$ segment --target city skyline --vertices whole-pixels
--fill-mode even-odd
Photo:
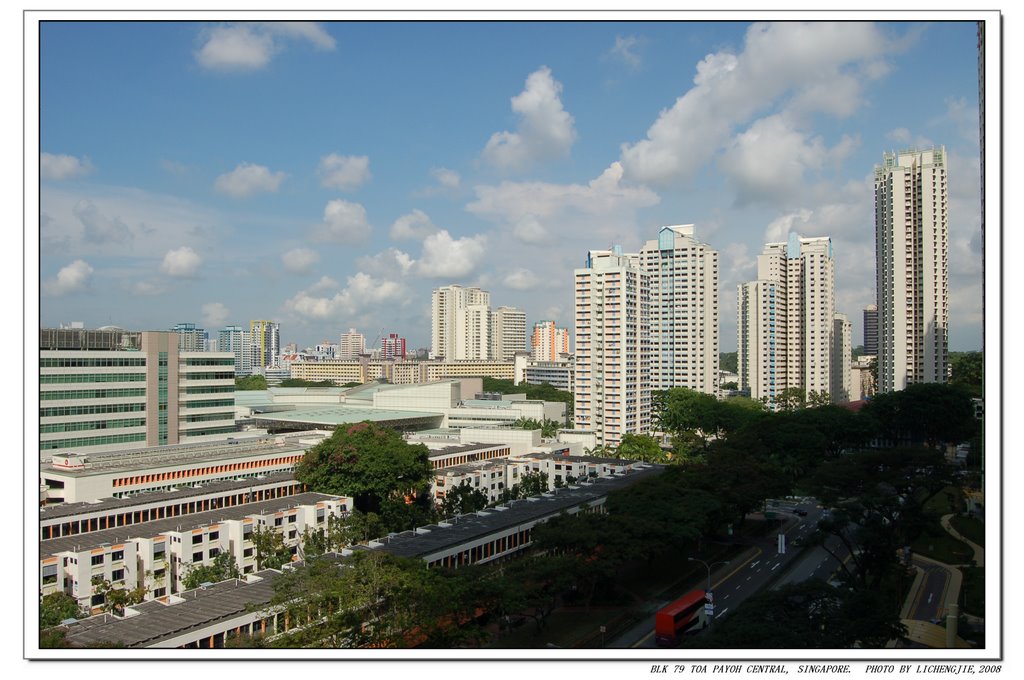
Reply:
[[[784,241],[791,230],[807,237],[832,236],[836,255],[836,306],[853,321],[853,345],[862,344],[861,309],[874,302],[873,171],[888,150],[944,144],[949,158],[950,350],[982,347],[977,51],[975,22],[762,24],[698,22],[204,24],[200,23],[68,24],[44,23],[40,42],[41,323],[159,329],[190,321],[210,332],[264,318],[281,323],[281,342],[310,346],[354,327],[372,337],[381,329],[408,337],[410,347],[430,347],[430,290],[450,284],[490,290],[495,304],[525,309],[528,324],[544,319],[572,328],[572,273],[592,250],[617,245],[635,253],[665,225],[694,223],[702,241],[719,252],[720,351],[736,350],[735,286],[755,278],[757,256],[765,242]]]

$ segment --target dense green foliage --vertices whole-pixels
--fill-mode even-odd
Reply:
[[[615,453],[616,457],[629,460],[637,460],[661,463],[667,462],[667,455],[661,448],[657,440],[650,436],[625,432]]]
[[[957,443],[971,439],[977,429],[973,407],[969,393],[960,387],[934,383],[911,384],[904,390],[876,395],[864,408],[861,414],[874,420],[879,434],[886,439],[897,444],[904,442],[922,442],[931,447],[936,447],[940,442]]]
[[[409,529],[410,525],[426,519],[431,507],[428,493],[431,470],[427,448],[421,444],[409,444],[394,430],[367,422],[339,427],[331,436],[309,450],[295,468],[295,477],[315,491],[354,497],[356,510],[380,514],[389,530]]]
[[[541,436],[544,438],[552,438],[556,436],[562,425],[556,421],[546,418],[541,421],[530,418],[520,418],[515,421],[513,426],[519,429],[530,430],[541,430]]]
[[[86,614],[82,612],[74,598],[62,592],[56,592],[43,597],[40,603],[39,620],[40,629],[56,626],[63,620],[71,618],[84,618]]]
[[[488,504],[488,498],[485,493],[470,485],[467,481],[463,481],[461,484],[447,491],[440,507],[440,512],[446,517],[476,512],[485,508]]]
[[[265,377],[261,375],[252,375],[244,377],[235,377],[235,387],[236,391],[262,391],[268,389],[267,383]]]
[[[734,351],[735,352],[724,352],[720,353],[720,370],[734,373],[738,373],[738,353]]]
[[[187,590],[197,588],[203,583],[214,583],[239,577],[240,573],[236,563],[230,552],[222,552],[215,556],[212,565],[191,565],[186,575],[182,580],[183,587]]]
[[[982,352],[975,351],[973,352],[949,352],[949,359],[952,371],[950,384],[963,388],[971,397],[980,398],[984,393],[984,357]]]
[[[289,378],[281,381],[280,386],[283,387],[334,387],[335,385],[333,380],[312,381],[296,378]]]

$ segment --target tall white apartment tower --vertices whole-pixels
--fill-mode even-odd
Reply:
[[[490,358],[490,293],[475,287],[466,288],[456,284],[434,289],[432,296],[432,355],[436,358],[444,357],[447,361],[473,359],[485,360]]]
[[[948,196],[945,147],[934,147],[927,150],[910,150],[883,154],[883,164],[875,167],[875,228],[878,324],[878,388],[880,392],[902,390],[909,384],[927,382],[946,382],[948,366]]]
[[[651,392],[649,275],[641,269],[638,254],[624,255],[617,245],[613,250],[589,251],[585,268],[575,270],[575,318],[576,382],[574,394],[575,428],[595,432],[598,445],[616,447],[625,433],[647,433],[650,428],[650,400]]]
[[[852,326],[845,314],[835,313],[833,321],[832,346],[831,351],[831,396],[834,403],[851,401],[852,389],[851,365],[852,361]]]
[[[352,327],[348,332],[340,335],[337,358],[343,360],[349,360],[356,359],[365,352],[365,336]]]
[[[658,390],[683,387],[718,396],[719,342],[718,301],[718,252],[696,239],[694,224],[661,227],[657,240],[649,240],[639,252],[641,269],[649,276],[651,315],[651,389]]]
[[[490,359],[497,361],[513,361],[516,353],[527,351],[526,336],[526,314],[524,310],[508,306],[502,306],[494,310],[491,314],[490,340],[491,344]]]
[[[766,399],[770,403],[786,388],[801,388],[808,395],[813,392],[832,394],[832,341],[835,311],[834,262],[830,237],[805,238],[791,232],[786,243],[768,243],[758,259],[758,280],[738,286],[738,364],[741,389],[750,389],[752,399]]]

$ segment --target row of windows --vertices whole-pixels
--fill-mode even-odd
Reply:
[[[189,408],[198,408],[221,407],[225,406],[232,407],[235,405],[234,399],[216,399],[214,400],[208,400],[188,401],[185,405]]]
[[[125,397],[144,397],[146,393],[145,388],[125,388],[119,389],[77,390],[67,390],[45,391],[40,393],[40,400],[88,399],[118,398]]]
[[[184,377],[188,380],[193,380],[234,379],[234,372],[211,372],[209,373],[187,373]]]
[[[81,406],[51,407],[39,409],[41,418],[52,417],[114,413],[142,412],[146,410],[145,403],[135,403],[131,404],[112,404]]]
[[[234,366],[234,358],[189,358],[185,360],[185,366]]]
[[[45,368],[58,367],[62,368],[73,367],[144,367],[146,364],[146,358],[141,357],[121,358],[105,358],[101,357],[93,358],[42,358],[40,361],[40,366]]]
[[[233,433],[237,431],[236,426],[233,425],[229,426],[199,430],[190,430],[183,433],[184,436],[189,437],[194,437],[217,434]]]
[[[40,384],[84,383],[103,382],[130,382],[145,381],[147,376],[143,373],[139,374],[76,374],[40,375]]]
[[[226,420],[233,420],[234,416],[233,412],[221,412],[218,413],[194,415],[186,416],[185,421],[190,423],[195,422],[200,422]]]
[[[182,470],[113,479],[112,486],[117,487],[144,484],[161,481],[183,479],[192,477],[246,470],[273,467],[288,464],[293,464],[302,458],[303,454],[299,454],[269,459],[211,466]]]
[[[68,432],[101,429],[114,429],[145,426],[146,422],[145,418],[134,418],[136,419],[93,421],[47,424],[40,426],[40,433]]]
[[[233,393],[235,389],[234,385],[224,385],[220,386],[200,387],[192,387],[192,386],[185,388],[184,392],[186,395],[199,394],[224,393]]]
[[[73,438],[47,441],[40,441],[40,448],[44,450],[53,449],[70,448],[99,445],[116,444],[145,441],[146,437],[146,433],[134,433],[136,434],[112,435],[96,437]]]

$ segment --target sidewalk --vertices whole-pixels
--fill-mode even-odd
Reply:
[[[984,567],[984,548],[964,537],[955,530],[951,524],[951,519],[954,515],[948,514],[941,517],[940,522],[943,527],[950,535],[971,547],[974,552],[974,564],[979,567]]]

